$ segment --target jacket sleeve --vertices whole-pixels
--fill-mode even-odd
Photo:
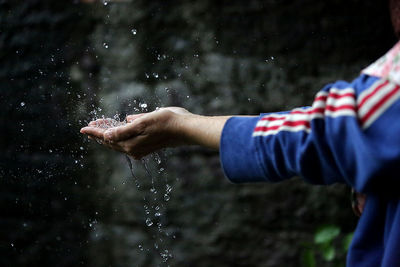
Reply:
[[[286,112],[267,114],[252,118],[246,117],[232,117],[226,123],[222,132],[220,148],[222,165],[226,176],[233,182],[248,182],[267,181],[276,182],[296,176],[300,176],[308,182],[315,184],[347,183],[358,191],[367,193],[390,189],[399,185],[400,177],[400,87],[386,80],[366,75],[362,75],[350,83],[340,81],[326,86],[316,95],[312,106],[296,109]]]

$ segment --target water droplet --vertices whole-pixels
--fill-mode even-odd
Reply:
[[[170,200],[170,196],[168,194],[164,194],[164,199],[165,201],[169,201]]]
[[[52,153],[53,152],[50,148],[49,151],[49,153]]]
[[[156,194],[157,192],[158,191],[154,188],[151,188],[150,191],[151,193]]]
[[[136,179],[135,184],[138,189],[140,188],[140,185],[138,181]]]
[[[166,248],[163,253],[162,251],[160,254],[160,255],[165,263],[166,262],[167,262],[169,258],[172,258],[172,256]]]
[[[273,60],[274,60],[274,56],[271,56],[270,59]]]
[[[131,32],[134,36],[135,35],[137,34],[137,30],[136,29],[132,29]]]
[[[150,227],[151,225],[152,227],[153,223],[150,218],[147,218],[146,221],[146,225]]]
[[[140,244],[139,243],[138,247],[142,252],[143,250],[143,246]]]
[[[14,247],[14,245],[15,244],[11,243],[11,247]]]
[[[150,76],[149,75],[149,74],[145,73],[145,76],[148,80]]]
[[[173,187],[168,184],[166,186],[166,192],[167,194],[171,192],[173,188]]]
[[[25,102],[21,102],[20,105],[21,107],[25,106]]]
[[[80,150],[84,150],[84,149],[81,145]]]
[[[107,6],[108,5],[108,1],[106,0],[103,1],[104,6]]]
[[[156,206],[155,209],[157,211],[161,208],[158,206]]]
[[[108,44],[104,42],[103,44],[104,48],[108,49]]]
[[[162,213],[158,212],[154,214],[156,217],[160,217],[162,215],[160,214]]]
[[[140,106],[140,107],[144,109],[147,108],[148,105],[146,103],[142,103],[138,105]]]
[[[158,73],[153,73],[153,77],[155,77],[157,79],[159,77]]]

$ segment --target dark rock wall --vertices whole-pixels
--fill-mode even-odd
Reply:
[[[103,21],[96,29],[92,38],[101,66],[99,78],[102,113],[111,116],[117,113],[126,114],[155,109],[161,106],[178,105],[203,114],[256,114],[310,104],[313,96],[324,84],[340,79],[354,79],[360,70],[387,50],[395,41],[391,28],[386,5],[377,1],[339,1],[321,2],[305,1],[151,1],[137,1],[99,5],[96,10]],[[133,164],[142,187],[134,189],[134,183],[129,184],[129,170],[124,158],[112,152],[103,156],[100,162],[112,162],[109,173],[100,173],[100,180],[117,186],[114,193],[107,196],[114,200],[106,221],[99,222],[98,232],[102,234],[103,252],[108,247],[115,247],[107,252],[107,264],[153,266],[163,262],[165,249],[174,256],[166,261],[172,266],[299,266],[304,244],[312,240],[315,229],[324,224],[335,224],[342,228],[343,233],[351,232],[357,223],[349,204],[349,189],[343,186],[319,187],[308,186],[298,179],[277,185],[232,185],[224,178],[219,166],[218,155],[211,151],[192,148],[169,150],[161,157],[163,162],[157,168],[156,159],[149,157],[148,164],[155,166],[153,172],[158,188],[157,201],[148,201],[152,196],[150,178],[140,162]],[[172,185],[171,199],[167,202],[162,200],[166,184]],[[151,218],[154,224],[148,228],[145,223],[146,218]],[[155,216],[157,206],[161,207],[161,218]],[[344,253],[338,253],[338,261],[344,262]],[[101,265],[103,257],[94,262],[94,266]],[[156,172],[158,168],[165,168],[161,175]],[[93,245],[93,254],[98,250]],[[369,27],[372,20],[374,27]]]
[[[342,228],[342,235],[353,231],[357,221],[351,212],[348,187],[338,185],[326,187],[308,185],[297,179],[278,184],[233,185],[225,179],[221,170],[217,153],[196,147],[166,150],[133,164],[134,179],[125,157],[87,142],[77,132],[90,118],[117,115],[122,118],[127,114],[153,110],[160,106],[179,105],[201,114],[255,114],[286,109],[310,104],[313,96],[324,84],[340,79],[354,79],[362,68],[385,52],[395,42],[385,1],[336,0],[327,2],[309,0],[253,1],[111,1],[83,4],[76,1],[4,1],[0,2],[0,107],[1,113],[0,204],[3,215],[0,220],[0,266],[78,266],[257,266],[299,266],[302,253],[318,227],[325,224],[333,224]],[[344,263],[344,253],[337,253],[336,260]],[[320,266],[334,266],[322,261]]]
[[[94,217],[92,201],[93,192],[88,188],[91,184],[83,167],[85,151],[81,150],[81,138],[78,133],[80,124],[79,117],[77,95],[82,94],[81,89],[70,77],[71,66],[78,64],[85,51],[86,34],[94,27],[90,20],[83,18],[85,11],[82,7],[67,1],[4,1],[0,2],[0,133],[0,266],[76,266],[87,261],[86,252],[90,220]]]

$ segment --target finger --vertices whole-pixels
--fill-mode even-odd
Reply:
[[[144,113],[140,113],[142,114],[137,114],[129,115],[126,117],[126,121],[129,122],[131,122],[140,117],[144,115]]]
[[[117,143],[109,143],[105,142],[101,144],[103,145],[110,149],[114,150],[118,152],[121,152],[126,153],[125,149],[122,147]]]
[[[88,138],[92,140],[94,140],[99,144],[113,150],[120,152],[126,152],[124,148],[117,143],[112,143],[106,142],[102,139],[99,138],[92,135],[88,135]]]
[[[115,125],[115,120],[108,118],[104,119],[98,119],[94,121],[90,122],[88,126],[95,127],[103,128],[107,128],[114,127]]]
[[[140,159],[146,155],[138,146],[137,148],[137,140],[131,139],[127,140],[129,141],[122,141],[117,143],[122,150],[122,151],[128,155],[132,156],[135,160],[139,160]]]
[[[88,126],[92,126],[93,127],[97,125],[97,122],[98,120],[94,121],[92,121],[88,123]]]
[[[94,127],[86,126],[88,127],[84,127],[79,131],[83,134],[91,135],[93,137],[98,138],[102,140],[103,140],[103,136],[105,129],[99,128],[98,127]]]
[[[113,142],[117,142],[131,138],[135,137],[143,133],[144,127],[142,122],[138,122],[137,121],[121,126],[115,127],[108,129],[105,131],[103,136],[105,141]]]
[[[101,120],[97,120],[89,122],[88,126],[95,127],[99,127],[97,126],[101,124]]]
[[[148,136],[142,135],[140,135],[135,138],[129,139],[125,141],[123,141],[117,142],[118,146],[119,146],[123,149],[125,153],[132,156],[135,159],[139,159],[145,156],[162,148],[164,147],[159,143],[155,143],[149,142],[149,140]]]

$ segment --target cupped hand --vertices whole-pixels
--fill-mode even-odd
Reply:
[[[180,129],[181,120],[185,117],[195,116],[183,108],[175,107],[161,108],[152,112],[126,116],[127,123],[123,125],[109,128],[110,124],[110,119],[103,119],[90,122],[87,127],[82,128],[80,132],[98,140],[104,145],[110,148],[130,155],[135,159],[139,159],[146,155],[163,148],[185,144],[187,141]]]

